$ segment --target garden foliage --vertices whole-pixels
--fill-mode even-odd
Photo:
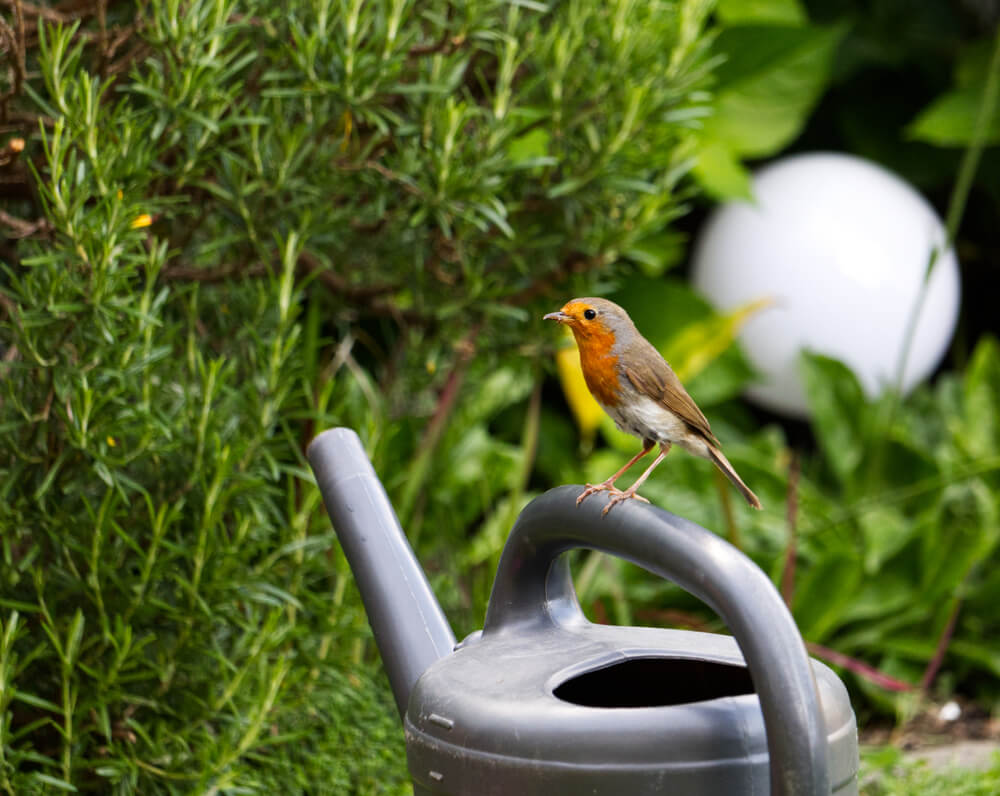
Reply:
[[[552,372],[560,342],[539,318],[571,296],[600,293],[620,300],[678,369],[767,511],[747,514],[704,462],[673,455],[648,484],[651,499],[728,536],[781,584],[808,641],[911,683],[992,692],[984,675],[1000,674],[996,628],[1000,358],[992,337],[970,346],[969,367],[901,400],[869,401],[842,365],[813,355],[803,362],[815,415],[816,450],[798,451],[775,424],[762,427],[737,397],[754,375],[733,341],[746,312],[720,317],[674,273],[687,243],[676,222],[700,195],[746,195],[745,159],[773,155],[798,139],[830,86],[847,78],[842,55],[867,32],[847,10],[815,15],[794,0],[677,2],[325,0],[286,4],[230,0],[69,3],[50,8],[3,0],[6,77],[0,77],[0,222],[7,232],[0,256],[0,792],[406,793],[402,736],[356,591],[302,455],[315,432],[338,424],[358,429],[459,636],[479,626],[497,556],[518,509],[537,492],[560,483],[604,479],[636,448],[599,419],[580,430]],[[719,626],[690,597],[632,567],[592,553],[580,561],[578,587],[585,609],[600,618]],[[945,112],[932,106],[911,128],[930,145],[963,143],[943,85]],[[967,91],[985,60],[962,54],[954,90]],[[850,680],[874,707],[899,707],[864,678]]]

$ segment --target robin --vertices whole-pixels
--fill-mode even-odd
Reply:
[[[604,514],[619,502],[632,498],[649,503],[636,492],[675,444],[694,455],[712,461],[737,488],[752,507],[761,509],[760,501],[739,476],[722,452],[706,418],[686,391],[673,371],[654,346],[641,335],[625,310],[613,302],[599,298],[576,298],[565,304],[560,311],[544,315],[545,319],[567,325],[573,333],[578,347],[583,374],[589,390],[621,431],[634,435],[642,441],[642,450],[606,481],[595,485],[588,484],[577,500],[578,505],[590,495],[603,491],[611,492]],[[659,443],[660,453],[633,485],[624,491],[614,487],[615,481]]]

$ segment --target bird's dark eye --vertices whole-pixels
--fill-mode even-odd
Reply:
[[[588,308],[583,313],[585,319],[592,320],[596,317],[597,313],[594,309]]]

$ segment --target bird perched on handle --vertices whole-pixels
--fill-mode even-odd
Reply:
[[[750,506],[760,510],[761,503],[724,456],[707,420],[657,349],[641,335],[625,310],[609,300],[598,298],[574,298],[559,310],[543,317],[568,326],[574,335],[586,384],[594,397],[622,431],[638,437],[642,442],[642,450],[606,481],[594,485],[588,484],[577,500],[578,505],[590,495],[603,491],[611,493],[603,515],[620,502],[632,498],[649,503],[636,492],[675,444],[694,455],[712,461],[742,494]],[[658,444],[661,452],[629,489],[618,490],[613,483]]]

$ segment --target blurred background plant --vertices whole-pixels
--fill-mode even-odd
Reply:
[[[990,72],[995,22],[987,5],[709,0],[538,3],[528,0],[268,4],[251,0],[30,3],[2,0],[0,100],[0,260],[0,523],[0,791],[406,793],[402,738],[357,594],[306,468],[302,450],[317,430],[340,424],[358,429],[459,636],[480,626],[498,553],[520,507],[552,485],[605,477],[635,450],[556,378],[562,342],[539,318],[573,295],[604,294],[621,302],[673,363],[768,510],[750,516],[704,463],[678,455],[649,482],[650,498],[729,537],[775,576],[815,653],[845,667],[862,714],[908,710],[919,694],[962,692],[992,705],[1000,663],[996,637],[1000,363],[984,289],[995,284],[996,147],[985,148],[957,238],[968,300],[945,372],[900,403],[869,402],[843,365],[815,356],[803,363],[815,419],[810,429],[756,412],[738,398],[754,374],[733,340],[754,305],[720,316],[689,287],[683,273],[689,240],[712,200],[748,195],[747,163],[800,148],[840,148],[878,159],[921,187],[945,213]],[[723,628],[683,592],[615,560],[592,554],[579,560],[578,592],[596,619]]]

